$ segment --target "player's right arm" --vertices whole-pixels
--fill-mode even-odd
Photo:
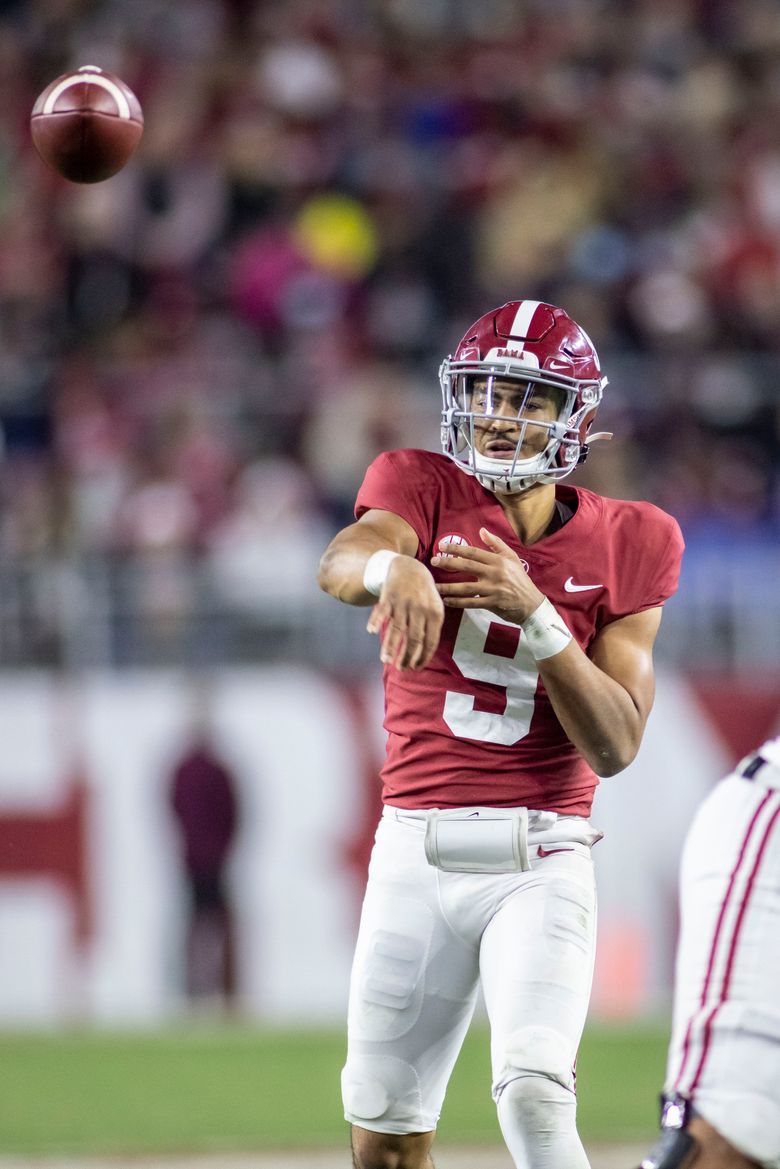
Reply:
[[[400,669],[420,669],[427,665],[437,647],[444,617],[444,607],[428,568],[415,558],[419,538],[409,523],[392,512],[372,509],[363,514],[359,520],[340,531],[329,544],[320,561],[318,582],[323,591],[346,603],[356,605],[374,605],[367,627],[370,632],[380,633],[381,660]],[[391,561],[378,599],[364,586],[364,575],[369,558],[381,549],[399,553]]]

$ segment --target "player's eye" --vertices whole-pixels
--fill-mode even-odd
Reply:
[[[555,412],[555,406],[552,400],[547,395],[541,394],[532,394],[523,408],[523,413],[540,413]]]

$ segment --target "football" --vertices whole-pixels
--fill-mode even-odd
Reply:
[[[114,176],[127,162],[139,143],[143,130],[143,114],[139,101],[129,86],[118,77],[95,66],[87,65],[57,78],[42,91],[35,102],[30,121],[33,142],[41,158],[64,178],[77,183],[97,183]]]

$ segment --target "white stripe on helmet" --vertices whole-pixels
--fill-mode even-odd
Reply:
[[[525,300],[520,303],[510,330],[510,335],[513,337],[525,338],[528,334],[531,321],[535,313],[541,302],[530,300]],[[518,342],[513,342],[513,347],[517,346]],[[518,347],[522,349],[522,342],[520,342]]]

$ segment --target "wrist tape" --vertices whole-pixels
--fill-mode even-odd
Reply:
[[[540,661],[555,655],[565,648],[572,639],[572,635],[558,611],[546,597],[541,603],[520,626],[527,640],[528,645],[535,660]]]
[[[372,554],[368,559],[365,566],[363,580],[363,585],[366,591],[376,596],[380,595],[385,580],[391,563],[400,553],[387,549],[380,549]]]

